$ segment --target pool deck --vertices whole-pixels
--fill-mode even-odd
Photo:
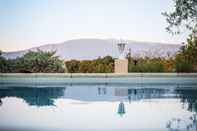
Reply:
[[[106,85],[110,84],[118,86],[127,85],[132,85],[138,87],[146,87],[144,86],[152,87],[153,85],[158,86],[170,86],[189,87],[193,87],[197,88],[197,73],[128,73],[124,74],[112,73],[0,73],[0,87],[13,86],[30,87],[34,86],[39,87],[64,87],[68,85],[72,85],[76,84],[81,85],[89,85],[87,84],[97,85],[102,84]]]

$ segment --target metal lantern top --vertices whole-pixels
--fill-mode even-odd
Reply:
[[[119,58],[120,59],[124,59],[124,52],[126,44],[127,43],[118,43],[117,46],[118,44],[119,55],[120,53]]]

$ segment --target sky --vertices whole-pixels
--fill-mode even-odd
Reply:
[[[124,39],[140,41],[157,42],[177,44],[180,44],[185,41],[188,35],[187,33],[183,33],[180,35],[174,36],[165,31],[166,24],[165,17],[160,14],[165,11],[169,11],[173,9],[173,0],[0,0],[0,50],[5,51],[12,51],[21,50],[46,44],[57,43],[73,39],[88,38],[113,39],[111,38],[120,39]]]

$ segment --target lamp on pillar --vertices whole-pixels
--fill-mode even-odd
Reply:
[[[125,53],[124,52],[126,44],[125,42],[121,42],[117,44],[119,53],[119,55],[118,59],[115,60],[115,73],[128,73],[128,61],[129,60],[125,59]]]

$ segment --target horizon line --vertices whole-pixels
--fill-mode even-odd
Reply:
[[[163,42],[153,41],[148,41],[138,40],[130,39],[114,38],[91,38],[85,37],[87,38],[83,37],[85,38],[77,38],[69,39],[64,41],[51,43],[38,45],[39,46],[33,46],[28,48],[16,50],[11,50],[5,51],[0,49],[3,53],[6,53],[15,52],[29,50],[33,48],[39,48],[43,46],[51,45],[55,45],[62,44],[66,42],[77,40],[92,40],[90,39],[94,40],[92,39],[99,40],[116,40],[118,41],[123,40],[127,42],[129,41],[132,42],[137,42],[141,43],[144,42],[148,44],[158,44],[173,45],[180,45],[183,43],[172,43],[168,42],[170,43],[166,42],[167,43]]]

